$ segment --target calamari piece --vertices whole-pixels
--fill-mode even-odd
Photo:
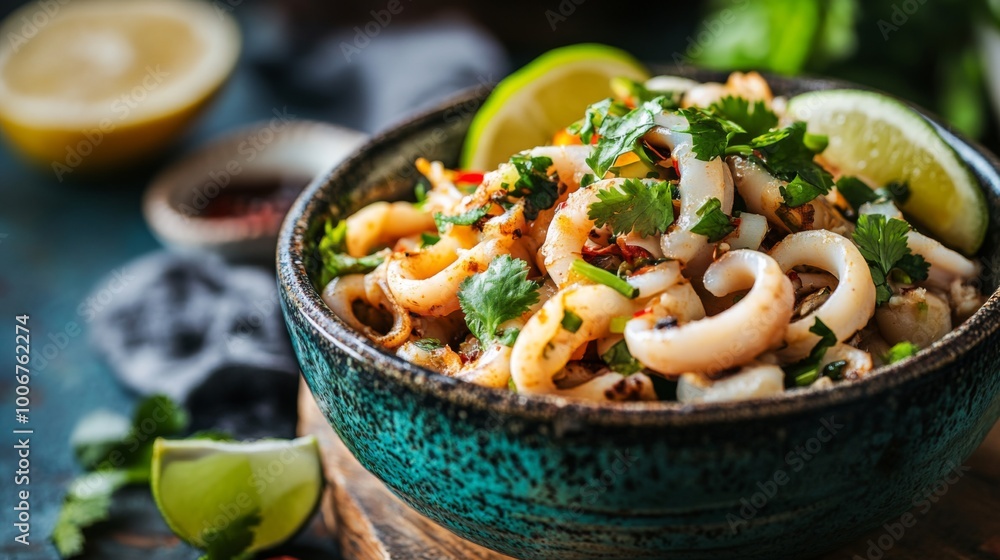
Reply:
[[[779,367],[774,365],[754,362],[743,367],[735,373],[715,380],[703,374],[691,373],[684,374],[678,379],[677,395],[679,402],[686,403],[735,401],[766,397],[781,394],[784,390],[784,371]]]
[[[914,343],[921,348],[925,348],[952,330],[951,310],[946,300],[923,288],[904,289],[901,294],[893,295],[886,304],[879,307],[874,314],[881,335],[891,344],[907,341]]]
[[[366,256],[377,246],[390,244],[401,238],[434,230],[435,226],[432,214],[419,209],[409,202],[375,202],[361,209],[346,219],[347,226],[346,245],[348,254],[354,257]]]
[[[824,230],[802,231],[788,236],[773,248],[770,254],[780,266],[782,271],[787,272],[798,266],[810,266],[829,272],[838,279],[838,284],[825,302],[813,311],[788,325],[784,338],[786,347],[778,351],[779,356],[788,363],[806,357],[821,337],[809,331],[818,317],[835,334],[842,343],[867,324],[875,310],[876,292],[868,265],[856,246],[843,236]]]
[[[763,253],[742,249],[728,252],[707,269],[704,279],[705,288],[714,295],[720,296],[750,287],[749,292],[736,304],[715,316],[676,325],[662,325],[652,316],[640,315],[627,322],[624,336],[631,354],[646,366],[669,377],[691,372],[714,373],[747,363],[780,343],[793,311],[794,299],[793,287],[775,260]]]
[[[389,348],[394,348],[404,343],[410,335],[411,325],[411,316],[396,301],[388,291],[382,292],[377,299],[369,299],[364,276],[359,274],[353,274],[335,278],[324,289],[322,299],[339,318],[353,328],[361,332],[374,342]],[[380,333],[357,317],[354,310],[354,304],[359,301],[392,314],[393,322],[391,329],[385,334]]]
[[[722,158],[706,161],[698,160],[693,151],[693,140],[691,134],[680,131],[688,129],[687,121],[682,115],[665,113],[655,116],[657,126],[644,136],[651,144],[665,146],[671,150],[671,155],[677,164],[680,176],[679,190],[680,198],[680,211],[668,233],[661,238],[661,247],[665,257],[678,260],[683,264],[695,259],[698,255],[710,251],[711,245],[706,236],[690,231],[701,219],[696,213],[712,198],[720,201],[723,213],[731,214],[734,199],[733,180]]]

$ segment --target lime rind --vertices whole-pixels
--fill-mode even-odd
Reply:
[[[919,225],[944,243],[970,256],[976,252],[984,240],[988,223],[988,215],[985,197],[975,178],[953,149],[925,117],[899,101],[878,93],[859,90],[824,90],[798,95],[789,101],[786,114],[790,119],[807,121],[810,132],[829,135],[830,144],[822,156],[843,173],[862,176],[878,184],[885,184],[891,181],[907,181],[911,188],[911,195],[901,209]],[[864,117],[851,119],[852,114]]]
[[[531,98],[541,84],[557,88],[557,78],[567,72],[566,67],[592,68],[609,80],[620,75],[643,81],[649,77],[648,72],[640,62],[623,50],[596,43],[585,43],[555,49],[548,51],[501,81],[491,93],[473,119],[464,142],[460,166],[467,169],[492,167],[496,162],[488,162],[482,152],[484,141],[488,139],[492,129],[498,126],[497,116],[513,107],[524,112],[525,119],[544,120],[545,115],[532,114],[532,105],[528,99],[519,99],[522,95]],[[600,99],[587,99],[588,104]],[[608,96],[612,92],[608,84]],[[581,107],[580,116],[584,113]],[[564,126],[570,123],[560,123]]]

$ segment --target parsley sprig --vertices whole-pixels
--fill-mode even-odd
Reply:
[[[506,321],[519,317],[533,305],[539,301],[539,287],[537,283],[527,280],[528,265],[522,260],[503,255],[494,259],[485,271],[471,276],[461,282],[458,294],[459,303],[464,314],[468,328],[483,345],[488,345],[496,341],[511,346],[519,333],[516,329],[509,329],[499,333],[499,326]]]
[[[723,157],[727,152],[727,148],[734,137],[747,133],[740,125],[726,118],[704,109],[692,107],[678,111],[688,121],[688,128],[683,131],[691,135],[693,142],[693,152],[696,158],[703,161],[710,161],[718,157]]]
[[[771,111],[762,99],[752,103],[744,97],[726,96],[710,105],[709,111],[739,126],[743,131],[733,136],[731,140],[734,144],[747,143],[752,139],[768,132],[778,124],[778,118],[775,113]]]
[[[672,185],[666,181],[647,183],[637,179],[627,179],[620,186],[602,189],[597,192],[598,201],[592,203],[588,211],[588,217],[599,227],[609,226],[615,235],[621,235],[633,231],[644,237],[662,234],[674,220],[672,193]]]
[[[892,271],[899,271],[902,281],[910,283],[927,279],[930,264],[921,256],[912,253],[907,243],[907,237],[910,227],[905,221],[894,218],[887,219],[883,214],[867,214],[859,217],[853,236],[854,242],[867,262],[876,288],[876,304],[880,305],[888,301],[893,294],[889,281]]]

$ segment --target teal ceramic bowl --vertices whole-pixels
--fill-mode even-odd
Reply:
[[[975,316],[913,360],[885,368],[865,379],[826,390],[737,403],[684,406],[677,403],[592,404],[551,397],[528,396],[466,384],[407,363],[374,346],[331,314],[309,279],[316,262],[311,250],[321,219],[331,210],[345,216],[370,201],[410,197],[417,174],[412,163],[418,155],[455,165],[469,121],[488,91],[473,91],[379,135],[303,193],[285,221],[278,244],[278,270],[283,309],[303,374],[327,419],[359,461],[411,507],[465,538],[518,558],[762,558],[803,558],[830,550],[907,511],[954,478],[951,472],[971,454],[1000,415],[1000,297],[995,293]],[[997,158],[934,121],[982,184],[991,208],[991,227],[981,256],[989,273],[1000,260],[1000,178]],[[768,78],[778,95],[846,85],[823,80],[791,80]],[[983,278],[984,292],[993,293],[997,281],[990,274]],[[719,75],[689,73],[699,80]]]

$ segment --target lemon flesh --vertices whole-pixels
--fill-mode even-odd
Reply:
[[[464,169],[488,170],[493,169],[519,151],[550,143],[554,133],[583,117],[586,107],[590,104],[612,95],[610,80],[618,76],[643,81],[649,77],[644,67],[630,55],[618,49],[598,44],[580,44],[552,50],[542,55],[500,82],[474,117],[465,141],[461,164]]]
[[[984,240],[988,222],[988,210],[982,190],[964,163],[923,116],[898,101],[880,94],[857,90],[825,90],[798,95],[789,101],[787,112],[789,119],[806,121],[809,132],[828,135],[829,144],[821,157],[845,175],[860,176],[877,185],[885,185],[894,181],[907,182],[911,196],[900,208],[923,229],[945,244],[968,255],[974,255]]]
[[[290,441],[269,440],[247,443],[218,442],[205,440],[157,440],[154,445],[151,482],[152,492],[158,507],[166,522],[177,535],[193,546],[204,549],[211,531],[224,533],[227,527],[245,516],[259,514],[262,522],[254,528],[254,537],[249,552],[273,547],[291,538],[310,517],[317,506],[323,483],[317,440],[310,436]]]
[[[222,85],[235,66],[240,47],[239,31],[232,19],[206,3],[184,0],[93,0],[46,7],[31,3],[8,17],[0,31],[9,40],[0,45],[0,124],[11,141],[28,155],[44,163],[61,163],[69,167],[97,167],[141,157],[159,148],[175,136]]]

